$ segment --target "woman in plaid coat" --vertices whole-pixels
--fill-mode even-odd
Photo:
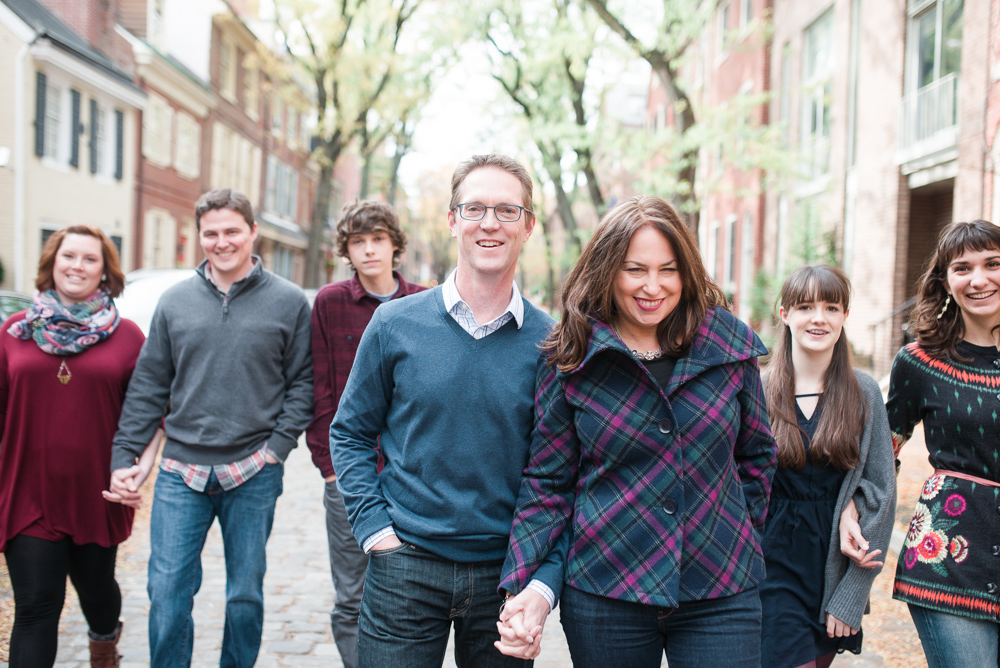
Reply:
[[[536,381],[536,424],[529,460],[522,481],[501,587],[509,597],[502,614],[500,651],[530,658],[537,655],[546,602],[560,597],[532,577],[541,569],[563,569],[562,620],[575,666],[659,666],[665,650],[670,666],[759,666],[761,612],[757,586],[764,574],[760,540],[776,458],[756,358],[767,351],[752,330],[725,309],[726,298],[705,271],[694,239],[667,201],[653,197],[637,197],[621,203],[607,213],[563,287],[563,317],[543,347]]]

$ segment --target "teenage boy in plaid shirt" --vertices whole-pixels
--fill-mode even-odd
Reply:
[[[259,652],[263,620],[263,580],[266,568],[265,546],[272,526],[276,500],[282,491],[283,463],[311,418],[312,382],[309,304],[300,288],[266,270],[251,250],[258,233],[250,201],[239,191],[219,189],[204,194],[195,205],[195,220],[205,258],[195,276],[165,291],[156,308],[149,333],[131,380],[113,447],[111,497],[136,506],[141,498],[137,490],[147,475],[150,457],[135,463],[165,414],[166,443],[155,489],[151,518],[148,590],[150,596],[149,637],[152,668],[176,668],[190,665],[194,632],[192,615],[193,599],[201,584],[201,553],[209,527],[218,516],[223,539],[227,572],[225,624],[220,665],[227,668],[250,668]]]
[[[351,530],[343,498],[337,487],[329,446],[329,429],[351,370],[361,336],[379,305],[426,289],[422,286],[407,282],[394,270],[405,250],[407,236],[400,228],[396,214],[388,204],[375,201],[362,201],[344,206],[337,227],[337,252],[356,271],[351,279],[326,286],[317,294],[312,315],[312,340],[314,391],[313,399],[314,419],[305,433],[314,463],[325,480],[324,498],[331,572],[335,590],[335,603],[330,615],[332,631],[345,668],[357,668],[358,620],[368,556],[359,546]]]

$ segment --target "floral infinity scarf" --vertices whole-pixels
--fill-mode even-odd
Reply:
[[[111,298],[105,290],[101,289],[93,294],[89,300],[67,306],[60,302],[54,290],[34,293],[32,305],[26,313],[24,320],[11,326],[7,332],[21,340],[34,339],[39,348],[49,354],[68,356],[80,353],[110,336],[120,323],[120,316]]]

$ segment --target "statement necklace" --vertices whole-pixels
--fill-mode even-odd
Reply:
[[[637,359],[645,361],[652,361],[658,359],[663,356],[664,352],[661,346],[659,349],[642,352],[631,348],[631,354]],[[616,325],[612,325],[613,330],[620,340],[624,343],[624,339],[618,330]]]

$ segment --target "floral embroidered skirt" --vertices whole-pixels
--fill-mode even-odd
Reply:
[[[926,480],[911,520],[896,572],[893,598],[919,606],[967,617],[1000,622],[1000,489],[937,473]]]

